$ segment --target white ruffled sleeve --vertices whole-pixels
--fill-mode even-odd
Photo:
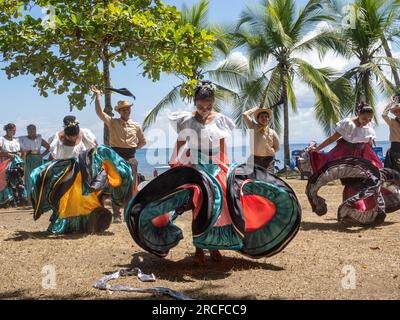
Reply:
[[[47,140],[50,146],[50,148],[49,150],[51,155],[55,158],[57,158],[57,152],[58,148],[59,140],[58,132],[57,132]]]
[[[377,139],[376,133],[374,128],[372,124],[371,126],[368,127],[367,132],[368,130],[366,137],[375,140]]]
[[[174,112],[169,115],[169,117],[170,123],[177,133],[184,129],[183,124],[184,122],[192,116],[193,115],[189,112],[183,111],[185,112]]]
[[[192,113],[184,111],[185,112],[174,112],[169,115],[169,117],[170,123],[174,130],[178,133],[178,137],[177,140],[180,141],[186,141],[187,139],[186,135],[184,131],[186,129],[190,127],[190,125],[187,121],[193,117]]]
[[[223,138],[230,137],[232,134],[232,130],[236,127],[233,121],[228,117],[224,115],[220,114],[216,120],[215,125],[216,123],[216,131],[215,129],[213,133],[212,131],[212,140],[222,139]]]
[[[223,121],[223,124],[226,130],[229,130],[231,133],[233,129],[237,127],[236,126],[233,120],[228,117],[223,115],[222,117]]]
[[[95,135],[88,129],[84,128],[81,129],[83,142],[88,151],[89,150],[96,147],[97,144]]]
[[[348,118],[345,118],[338,122],[336,125],[335,131],[345,138],[347,137],[351,137],[353,132],[355,128],[355,126],[352,120]]]

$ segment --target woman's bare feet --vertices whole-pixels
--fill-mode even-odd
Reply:
[[[222,257],[221,253],[217,250],[210,250],[210,254],[211,258],[214,262],[220,262],[222,261]]]
[[[197,265],[204,265],[205,263],[205,257],[204,250],[199,248],[196,248],[195,254],[194,257],[194,263]]]

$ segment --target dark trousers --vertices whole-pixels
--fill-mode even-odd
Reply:
[[[391,147],[387,152],[384,163],[384,167],[393,169],[399,172],[400,172],[400,143],[398,142],[391,142]]]
[[[135,155],[136,149],[132,148],[133,149],[123,148],[116,148],[112,147],[112,149],[118,153],[130,166],[131,167],[134,184],[135,185],[137,177],[138,162],[135,158]],[[121,218],[121,205],[116,203],[112,200],[112,206],[113,214],[114,218]],[[124,207],[127,204],[123,204]]]
[[[254,164],[262,167],[268,171],[269,173],[273,174],[275,173],[275,169],[274,165],[275,165],[274,157],[270,156],[259,156],[251,155],[248,159],[247,163],[250,165],[254,165]]]

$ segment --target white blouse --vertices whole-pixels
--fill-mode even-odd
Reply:
[[[56,159],[64,159],[78,157],[80,153],[93,148],[96,147],[96,139],[94,134],[88,129],[82,128],[80,130],[82,135],[82,139],[77,145],[73,146],[67,146],[62,143],[59,138],[59,131],[49,139],[50,151],[51,155]]]
[[[344,139],[348,142],[353,143],[368,143],[372,139],[376,139],[376,134],[371,124],[361,127],[357,127],[353,120],[350,118],[346,118],[338,122],[336,126],[335,131],[342,135],[343,139]]]
[[[10,141],[3,137],[0,137],[0,148],[5,152],[19,152],[21,149],[20,145],[17,139],[14,139]]]
[[[38,153],[40,150],[42,142],[42,137],[41,135],[37,135],[35,139],[31,139],[27,136],[25,136],[19,137],[19,142],[21,146],[21,150],[24,151],[33,151]]]
[[[217,114],[211,122],[207,124],[203,124],[196,120],[192,112],[174,112],[169,117],[171,124],[178,134],[178,141],[187,141],[189,149],[207,149],[211,146],[215,146],[219,147],[219,140],[231,136],[232,131],[235,127],[234,121],[222,114]]]

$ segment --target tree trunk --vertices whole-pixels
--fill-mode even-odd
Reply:
[[[387,38],[386,40],[385,36],[381,36],[381,41],[387,57],[392,58],[393,58],[393,56],[389,46],[388,43]],[[391,67],[392,74],[395,82],[396,88],[397,89],[399,89],[400,85],[400,80],[398,72],[396,68]]]
[[[369,88],[369,79],[370,73],[366,71],[363,77],[363,86],[365,102],[368,104],[370,104],[371,103],[369,95],[370,95]]]
[[[286,86],[284,82],[283,83],[283,98],[284,118],[284,164],[290,166],[290,156],[289,137],[289,110],[287,92]]]
[[[111,87],[110,70],[110,64],[109,57],[108,46],[105,46],[103,50],[103,80],[104,88],[109,87]],[[111,100],[111,92],[108,90],[104,90],[105,102],[104,112],[110,116],[112,117],[113,116]],[[105,124],[104,126],[103,135],[103,140],[105,145],[109,145],[109,132],[108,128]]]

